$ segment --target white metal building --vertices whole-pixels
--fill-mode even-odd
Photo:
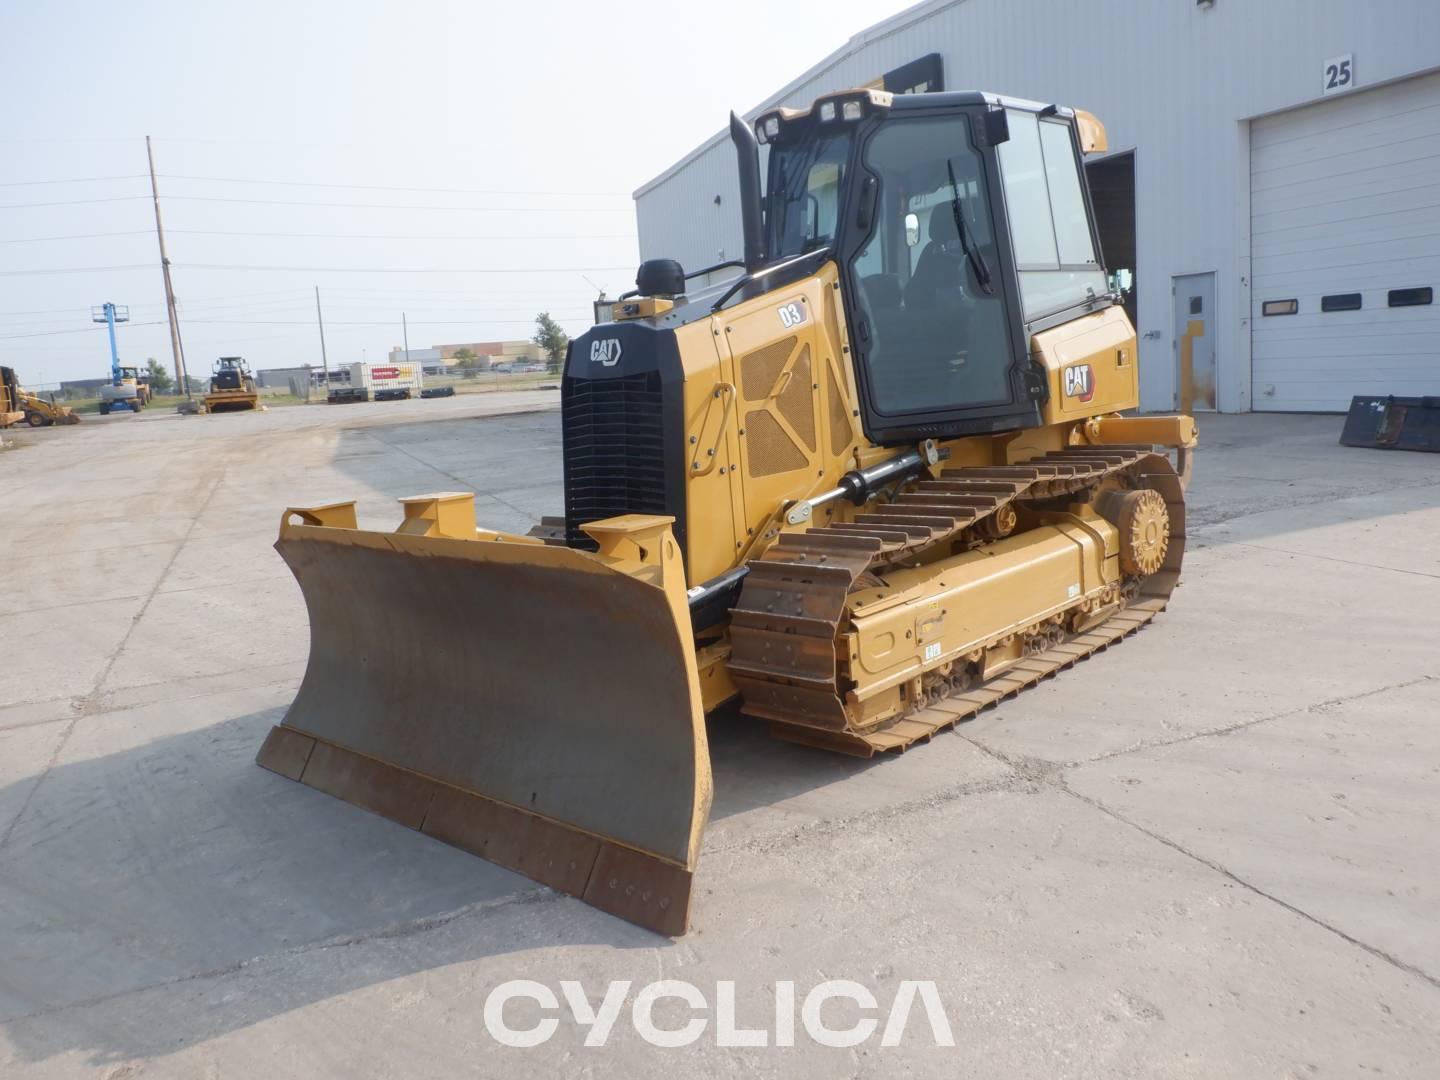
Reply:
[[[1088,165],[1107,265],[1135,273],[1134,313],[1141,342],[1142,404],[1163,411],[1180,405],[1180,341],[1191,335],[1195,409],[1290,411],[1343,411],[1353,394],[1440,395],[1440,134],[1440,4],[1426,0],[927,0],[859,35],[747,114],[751,118],[776,105],[804,105],[825,92],[873,83],[934,54],[944,90],[982,90],[1081,107],[1098,115],[1108,129],[1110,152]],[[723,131],[635,192],[642,258],[674,256],[690,270],[740,255],[741,239],[734,153]]]

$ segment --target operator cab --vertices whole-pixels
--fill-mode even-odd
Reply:
[[[866,433],[877,444],[1037,427],[1047,384],[1027,353],[1033,332],[1112,304],[1081,165],[1082,145],[1103,149],[1103,131],[1092,117],[1069,109],[978,93],[892,94],[868,89],[822,99],[808,110],[776,110],[756,121],[756,137],[770,148],[763,221],[764,259],[769,265],[827,250],[839,265]]]
[[[239,390],[244,389],[244,381],[248,373],[245,368],[243,357],[220,357],[216,362],[211,380],[212,390]]]

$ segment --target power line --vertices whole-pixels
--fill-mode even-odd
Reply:
[[[469,298],[476,296],[476,288],[456,289],[430,289],[411,287],[367,287],[352,285],[327,290],[327,295],[349,295],[382,294],[400,297],[422,296],[428,298],[454,297]],[[535,294],[530,293],[518,294],[499,294],[486,290],[485,295],[494,298],[516,298],[523,299]]]
[[[456,326],[477,326],[511,324],[532,324],[535,320],[533,316],[528,318],[486,318],[482,319],[409,321],[409,325]],[[280,325],[309,326],[313,324],[308,320],[202,319],[186,319],[186,324],[229,325]],[[339,320],[327,319],[325,326],[383,326],[392,327],[396,325],[396,319],[378,320]],[[570,321],[584,318],[588,312],[571,316],[560,316]]]
[[[83,306],[78,304],[58,309],[41,309],[25,311],[0,312],[0,318],[7,317],[42,314],[69,313],[81,313],[85,310]],[[130,305],[134,308],[145,305]]]
[[[388,240],[447,241],[462,240],[471,241],[521,240],[528,241],[619,240],[635,240],[635,234],[597,234],[566,236],[523,235],[519,234],[497,235],[475,235],[453,234],[443,235],[327,233],[273,232],[265,231],[255,232],[181,229],[170,229],[169,234],[204,235],[242,237],[269,237]],[[118,233],[101,235],[128,235]]]
[[[153,269],[153,264],[132,264],[130,265],[65,268],[14,270],[0,271],[0,276],[23,276],[122,271]]]
[[[126,201],[148,200],[151,196],[143,195],[136,196],[121,196],[62,201],[19,204],[0,204],[0,210],[27,208],[81,205]]]
[[[11,340],[81,333],[99,332],[102,328],[97,326],[74,329],[65,329],[6,336],[0,337],[0,340]],[[127,326],[145,326],[166,325],[163,320],[143,322],[128,322]]]
[[[25,181],[0,182],[0,187],[36,186],[70,183],[81,183],[138,179],[145,179],[148,174],[134,174],[121,176],[69,178]]]
[[[320,188],[387,191],[505,195],[523,195],[581,197],[611,197],[630,198],[629,193],[616,191],[612,192],[515,190],[505,190],[474,188],[443,188],[341,183],[331,183],[231,177],[211,177],[170,174],[159,174],[161,178],[188,181],[232,183]]]
[[[278,200],[249,199],[232,197],[168,195],[163,197],[167,201],[181,200],[261,205],[418,210],[509,213],[629,213],[633,212],[633,207],[510,207],[504,206],[478,207],[437,206],[429,204],[375,204],[320,201]],[[59,203],[28,205],[69,205]],[[147,195],[125,198],[148,198]],[[107,201],[103,200],[82,200],[87,201]]]
[[[209,270],[260,271],[270,272],[285,271],[308,272],[424,274],[460,274],[581,273],[588,271],[618,271],[631,269],[627,267],[602,266],[521,268],[517,267],[475,268],[407,268],[385,267],[334,267],[183,263],[175,265],[188,270],[202,269]],[[81,272],[77,271],[49,271],[58,273],[69,272]],[[4,272],[18,274],[24,271]]]
[[[0,244],[12,244],[87,239],[140,235],[147,235],[154,230],[130,230],[126,231],[85,234],[72,234],[68,235],[30,238],[6,239],[0,240]]]

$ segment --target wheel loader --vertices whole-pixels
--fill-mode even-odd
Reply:
[[[783,740],[861,757],[904,751],[1128,636],[1164,610],[1180,573],[1185,539],[1184,486],[1197,433],[1189,416],[1139,416],[1136,336],[1102,264],[1082,158],[1107,147],[1103,125],[1086,111],[980,93],[892,94],[858,89],[730,125],[739,163],[744,260],[687,273],[673,260],[648,260],[606,321],[571,342],[562,381],[564,514],[523,536],[477,527],[472,493],[442,492],[406,498],[393,532],[360,528],[353,501],[286,509],[276,545],[302,588],[312,633],[307,670],[294,702],[260,749],[258,763],[669,936],[686,932],[692,882],[713,792],[705,717],[730,701]],[[731,281],[692,287],[729,269]]]
[[[25,419],[25,412],[20,403],[21,392],[15,370],[9,367],[0,366],[0,428],[8,427],[18,423]]]
[[[231,411],[256,410],[259,406],[259,397],[255,382],[246,361],[241,357],[220,357],[216,362],[210,381],[209,391],[204,395],[203,403],[206,413]]]
[[[53,400],[53,396],[48,399],[38,394],[21,389],[19,393],[19,405],[23,409],[25,421],[31,427],[78,424],[81,419],[80,415],[67,406]]]

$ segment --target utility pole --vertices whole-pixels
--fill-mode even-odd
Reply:
[[[322,356],[322,365],[324,373],[324,387],[327,397],[329,392],[329,381],[328,360],[324,335],[323,316],[321,308],[319,289],[317,284],[315,291],[317,318]]]
[[[147,134],[146,145],[158,244],[166,299],[168,321],[172,347],[172,356],[175,374],[187,400],[193,400],[188,380],[181,342],[169,261],[165,245],[151,139]]]
[[[404,357],[406,362],[409,363],[408,334],[408,323],[406,314],[402,312],[402,335],[404,350]]]

